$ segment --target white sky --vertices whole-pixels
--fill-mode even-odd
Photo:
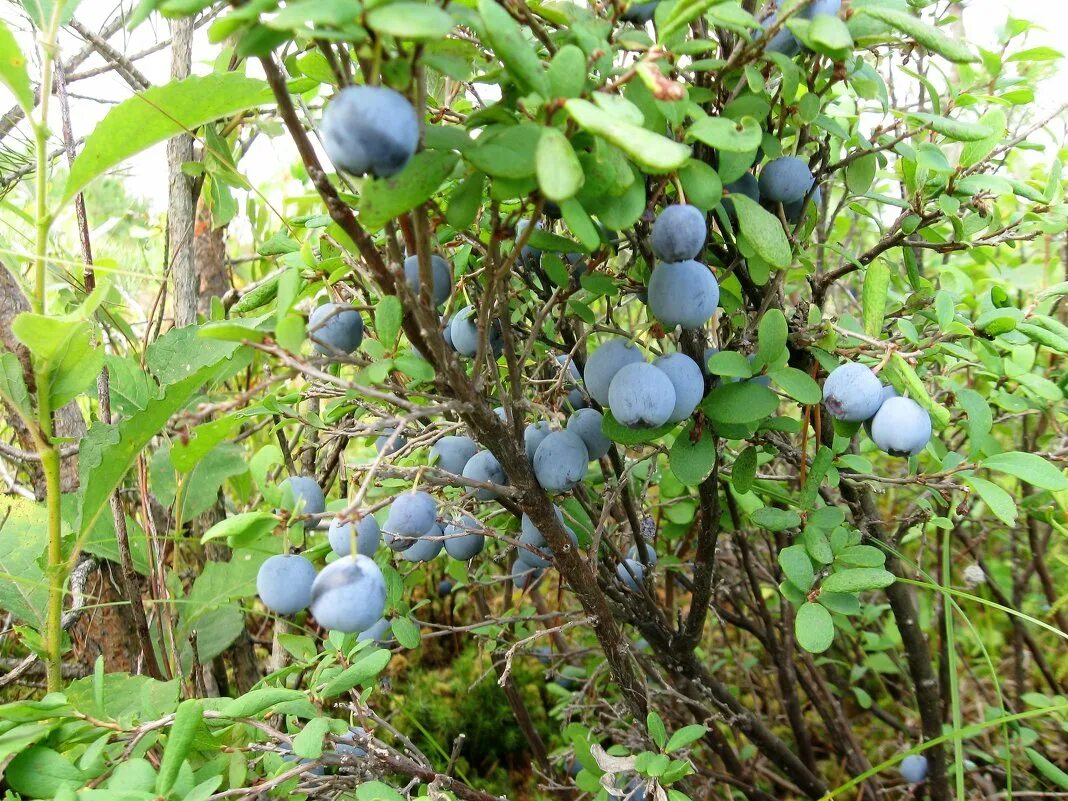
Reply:
[[[1045,29],[1028,34],[1028,46],[1048,45],[1060,49],[1064,48],[1064,32],[1068,27],[1068,2],[1064,0],[1032,0],[1028,2],[1000,0],[964,0],[964,23],[971,39],[981,46],[994,46],[997,30],[1011,12],[1035,22]],[[110,107],[106,101],[118,102],[132,95],[130,87],[113,71],[71,85],[73,129],[76,137],[87,135]],[[126,164],[127,186],[131,194],[146,198],[153,209],[162,210],[166,207],[166,160],[162,145],[141,154]],[[270,140],[264,137],[258,140],[239,166],[255,185],[262,185],[287,170],[295,159],[295,152],[285,136]],[[112,40],[113,45],[127,54],[137,53],[167,36],[167,22],[156,16],[133,32],[120,32]],[[92,29],[98,29],[115,8],[115,0],[82,0],[76,17]],[[138,67],[153,84],[167,82],[169,75],[169,51],[165,49],[137,62]],[[1038,106],[1051,110],[1068,100],[1068,80],[1051,80],[1044,83],[1035,101]],[[194,72],[205,73],[212,69],[211,59],[220,48],[207,42],[206,27],[198,31],[194,51]],[[0,17],[15,29],[24,48],[29,44],[29,35],[25,33],[25,21],[13,16],[10,5],[0,8]],[[69,54],[76,52],[82,44],[76,37],[65,34],[61,40],[62,52]],[[0,88],[0,113],[11,105]],[[95,55],[82,65],[81,69],[101,64]],[[53,130],[59,131],[59,116],[53,120]]]

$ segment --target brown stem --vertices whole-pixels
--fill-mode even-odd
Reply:
[[[922,628],[908,585],[897,581],[885,590],[902,639],[913,684],[925,739],[932,740],[942,735],[942,724],[939,682],[935,673],[930,648]],[[854,507],[859,527],[869,536],[887,546],[886,569],[896,576],[903,576],[903,568],[900,561],[894,554],[894,543],[888,542],[881,518],[869,491],[843,482],[841,486],[843,497]],[[946,769],[946,755],[943,746],[937,745],[929,748],[924,752],[928,759],[929,771],[927,786],[933,801],[949,801],[952,797]]]

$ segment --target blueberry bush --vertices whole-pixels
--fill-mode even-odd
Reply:
[[[992,50],[975,44],[949,0],[442,0],[145,0],[119,8],[100,31],[81,23],[78,0],[25,0],[0,28],[0,82],[15,104],[0,122],[5,167],[0,252],[0,611],[0,772],[6,799],[218,801],[225,798],[526,799],[1038,798],[1068,790],[1068,371],[1068,220],[1062,163],[1067,115],[1034,99],[1055,78],[1062,54],[1031,42],[1032,24],[1007,12]],[[121,193],[123,164],[165,142],[168,211],[161,221]],[[95,72],[112,72],[130,91],[93,124],[72,113],[72,91]],[[120,35],[150,25],[167,32],[172,80],[150,83]],[[266,141],[285,155],[269,185],[248,176]]]

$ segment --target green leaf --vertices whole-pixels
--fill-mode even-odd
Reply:
[[[893,574],[883,569],[877,568],[852,568],[843,570],[838,570],[823,580],[821,584],[821,591],[828,592],[852,593],[889,587],[895,580]]]
[[[780,269],[788,268],[792,260],[792,255],[790,245],[779,219],[766,210],[756,202],[741,193],[734,193],[731,197],[734,205],[741,233],[759,257],[773,267]]]
[[[668,423],[655,428],[633,428],[620,424],[612,415],[610,411],[606,409],[603,414],[602,431],[612,441],[628,446],[653,441],[661,437],[676,427],[676,423]]]
[[[82,678],[71,683],[64,692],[72,706],[80,712],[104,720],[108,719],[125,722],[137,719],[144,720],[158,717],[175,712],[179,702],[180,679],[164,682],[145,676],[111,672],[104,674],[99,685],[95,676]]]
[[[693,442],[693,429],[696,424],[691,422],[675,439],[670,450],[669,457],[670,468],[678,480],[687,486],[696,486],[711,474],[715,461],[716,454],[714,440],[706,425],[697,441]]]
[[[682,749],[702,738],[709,731],[706,726],[699,724],[690,724],[674,732],[671,736],[664,748],[666,753],[672,753]]]
[[[737,456],[732,469],[731,482],[734,490],[740,494],[745,494],[751,489],[755,479],[758,459],[756,447],[749,445]]]
[[[786,578],[796,587],[805,592],[810,589],[815,579],[813,565],[803,545],[791,545],[781,550],[778,557],[778,562]]]
[[[992,135],[992,131],[984,125],[977,123],[962,121],[928,113],[910,112],[908,115],[910,119],[926,124],[934,131],[957,141],[970,142],[977,142],[987,139]]]
[[[427,150],[416,154],[398,174],[387,178],[378,178],[363,183],[359,206],[360,219],[371,229],[377,230],[393,219],[415,208],[430,198],[452,171],[460,157],[449,151]]]
[[[366,16],[367,25],[377,33],[389,35],[398,39],[418,41],[425,40],[436,40],[444,38],[453,27],[453,20],[448,13],[435,6],[417,2],[398,2],[386,5],[379,5],[371,9]]]
[[[405,801],[403,796],[393,788],[379,781],[362,782],[357,788],[355,792],[357,801]]]
[[[25,419],[29,419],[33,416],[29,393],[25,383],[21,364],[15,354],[9,351],[0,353],[0,398],[12,407]]]
[[[543,128],[532,123],[521,123],[517,125],[500,125],[489,127],[477,141],[477,145],[464,153],[467,160],[478,169],[491,176],[513,179],[522,179],[536,176],[536,154]]]
[[[78,532],[81,537],[91,531],[99,515],[137,456],[166,424],[172,415],[183,407],[216,371],[216,365],[210,365],[164,388],[160,397],[152,399],[145,409],[115,425],[94,423],[82,441],[79,459],[79,471],[80,479]]]
[[[192,749],[195,736],[203,721],[203,709],[200,699],[193,698],[184,701],[179,705],[172,725],[167,738],[157,778],[156,791],[165,796],[174,785],[181,767]]]
[[[558,49],[548,68],[548,76],[552,96],[566,98],[579,97],[585,88],[588,71],[586,57],[582,50],[574,44],[566,44]]]
[[[826,592],[824,591],[819,594],[818,602],[832,612],[834,612],[845,615],[857,615],[860,611],[860,604],[856,595],[847,593],[842,593]]]
[[[878,160],[874,153],[857,158],[846,167],[845,176],[847,188],[854,194],[863,195],[870,189],[875,177],[878,165]]]
[[[1013,527],[1016,522],[1017,508],[1013,499],[1003,488],[987,480],[974,476],[964,476],[963,481],[971,487],[987,505],[992,512],[1003,522]]]
[[[62,790],[70,792],[82,785],[88,779],[78,768],[62,755],[48,747],[35,745],[18,754],[7,766],[4,777],[12,789],[29,798],[54,798],[63,796]],[[72,791],[69,797],[73,797]]]
[[[1068,790],[1068,773],[1058,767],[1051,761],[1042,754],[1033,748],[1027,747],[1025,752],[1029,760],[1038,772],[1048,781],[1064,790]]]
[[[564,106],[567,112],[583,130],[598,135],[624,152],[638,165],[648,172],[656,174],[674,171],[686,163],[690,156],[689,147],[616,116],[585,100],[579,99],[569,99]],[[480,0],[484,2],[493,2],[493,0]]]
[[[783,531],[800,527],[801,523],[801,517],[797,512],[768,506],[755,509],[750,516],[755,524],[769,531]]]
[[[561,202],[560,206],[563,218],[572,232],[587,251],[594,251],[600,245],[600,234],[589,214],[577,199],[572,198]]]
[[[800,646],[811,653],[821,653],[827,650],[833,642],[835,631],[834,624],[830,612],[818,603],[807,602],[798,609],[795,619],[795,635]]]
[[[879,338],[882,333],[885,314],[885,308],[890,282],[890,269],[882,259],[876,259],[867,266],[864,277],[862,299],[864,333],[870,337]]]
[[[663,750],[667,741],[667,735],[664,723],[660,716],[654,711],[650,711],[647,716],[647,726],[651,738],[656,746]]]
[[[708,368],[710,373],[714,375],[744,378],[752,377],[752,363],[743,355],[736,351],[719,351],[711,356],[708,360]]]
[[[325,717],[316,717],[306,722],[300,732],[293,738],[292,745],[294,754],[305,759],[318,759],[322,754],[323,738],[330,730],[331,718]]]
[[[47,546],[47,513],[42,505],[14,496],[5,496],[0,501],[0,519],[5,521],[0,532],[0,608],[12,614],[19,620],[41,631],[44,627],[47,602],[47,582],[39,561]]]
[[[885,555],[883,551],[876,547],[868,545],[855,545],[844,548],[837,554],[836,558],[840,563],[858,567],[874,568],[883,566],[885,562]]]
[[[533,92],[547,98],[550,94],[549,81],[533,43],[526,38],[520,25],[497,0],[478,0],[478,10],[483,21],[485,38],[510,74],[524,92]]]
[[[905,386],[910,396],[931,414],[932,421],[936,429],[943,429],[950,422],[950,413],[945,407],[934,402],[927,392],[926,388],[913,368],[897,352],[891,356],[888,366],[898,378],[901,384]]]
[[[482,202],[482,192],[485,180],[484,173],[476,172],[455,186],[450,194],[446,214],[446,219],[453,228],[460,230],[468,228],[473,224]]]
[[[561,202],[574,196],[581,188],[585,179],[582,167],[567,137],[559,129],[548,127],[543,130],[536,149],[536,172],[539,188],[544,196],[550,201]]]
[[[227,115],[272,102],[273,96],[265,81],[245,77],[236,71],[192,77],[147,89],[112,108],[89,136],[71,168],[63,194],[63,202],[68,201],[94,178],[121,162],[153,145]]]
[[[819,487],[831,467],[834,456],[830,448],[821,445],[813,459],[811,467],[800,497],[801,506],[805,509],[812,509],[818,496]]]
[[[26,68],[27,61],[8,26],[0,21],[0,82],[11,92],[20,108],[29,116],[35,107],[35,99]]]
[[[802,541],[810,557],[817,562],[824,565],[832,564],[834,557],[826,534],[823,530],[808,524],[802,533]]]
[[[238,349],[234,343],[206,340],[199,337],[200,326],[189,326],[181,328],[172,329],[155,340],[147,349],[146,361],[150,371],[162,385],[175,384],[195,374],[210,377],[212,373],[236,353]]]
[[[387,351],[392,351],[396,346],[403,319],[403,310],[401,302],[398,297],[391,295],[386,295],[379,300],[375,307],[375,328],[380,342]]]
[[[70,21],[81,0],[20,0],[21,4],[29,17],[33,20],[35,27],[40,31],[48,30],[53,18],[57,19],[60,26],[66,25]],[[57,7],[59,10],[58,17],[56,13]]]
[[[845,22],[836,14],[819,14],[809,24],[807,32],[807,40],[814,50],[835,59],[844,59],[852,49],[854,44],[852,36]]]
[[[218,711],[225,717],[234,719],[254,717],[280,703],[305,699],[305,694],[297,690],[274,687],[264,687],[250,692],[227,702]]]
[[[722,182],[719,175],[711,165],[692,159],[677,171],[685,193],[687,202],[707,212],[713,209],[721,203],[722,197]]]
[[[320,693],[320,697],[325,699],[337,696],[347,692],[358,685],[364,685],[376,677],[387,665],[391,657],[390,651],[383,649],[374,649],[362,652],[357,660],[328,683]],[[397,628],[394,620],[393,630],[396,637]]]
[[[205,338],[237,343],[248,342],[262,342],[270,332],[258,329],[252,320],[236,319],[235,320],[217,321],[208,322],[199,327],[198,335]]]
[[[980,119],[980,123],[990,131],[989,137],[968,142],[961,150],[959,162],[961,166],[972,166],[979,163],[997,147],[1000,143],[1004,141],[1007,130],[1007,121],[1005,111],[999,108],[994,108],[987,111]]]
[[[987,457],[979,465],[984,468],[1009,474],[1037,487],[1053,491],[1060,491],[1068,489],[1068,478],[1042,457],[1036,454],[1024,452],[1008,452]]]
[[[170,462],[178,473],[189,473],[225,439],[229,438],[234,430],[242,424],[243,420],[237,413],[198,425],[191,430],[186,441],[176,440],[170,450]]]
[[[411,650],[419,647],[421,643],[421,636],[418,625],[410,619],[406,617],[399,617],[392,620],[391,628],[394,636],[399,644],[403,647]]]
[[[760,320],[758,331],[758,345],[757,356],[768,366],[775,364],[785,352],[787,343],[788,327],[784,314],[778,309],[772,308],[765,311]]]
[[[394,367],[401,372],[417,381],[425,382],[433,380],[435,374],[432,365],[423,358],[412,351],[404,351],[396,356],[393,360]]]
[[[787,366],[769,371],[768,375],[776,386],[780,388],[788,395],[803,405],[818,405],[822,400],[822,391],[817,382],[802,370]]]
[[[979,59],[966,44],[945,34],[941,31],[928,25],[915,16],[905,11],[873,5],[867,5],[855,9],[857,18],[862,15],[874,17],[917,41],[929,50],[939,54],[951,61],[959,63],[975,62]]]
[[[657,30],[659,43],[665,42],[673,33],[686,27],[692,21],[705,13],[709,8],[725,1],[723,0],[682,0],[673,4],[666,18],[662,22],[658,21]]]
[[[60,408],[86,389],[100,372],[104,361],[103,349],[93,347],[92,340],[93,333],[92,326],[88,321],[71,316],[55,317],[25,312],[18,315],[13,322],[11,328],[16,337],[40,360],[49,366],[49,392],[52,409]]]
[[[759,122],[751,117],[744,116],[739,120],[722,117],[701,117],[687,130],[687,136],[710,146],[717,150],[732,153],[749,153],[754,151],[760,146],[763,134]]]
[[[742,424],[764,419],[771,416],[778,408],[779,398],[770,389],[758,383],[747,381],[723,384],[713,390],[700,406],[714,422],[726,424]]]
[[[258,539],[272,531],[278,526],[280,521],[273,515],[266,512],[254,511],[241,513],[225,519],[214,525],[202,535],[201,542],[205,543],[213,539],[241,537],[244,541]]]

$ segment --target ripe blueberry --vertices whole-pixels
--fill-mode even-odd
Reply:
[[[386,601],[386,584],[380,569],[372,559],[362,555],[350,556],[340,558],[325,567],[315,580],[311,589],[310,609],[317,622],[324,628],[348,633],[361,632],[373,626],[382,616]]]
[[[404,96],[389,88],[362,85],[348,87],[337,93],[327,106],[323,116],[321,129],[324,149],[331,160],[341,169],[353,175],[370,174],[379,177],[393,176],[405,166],[417,148],[419,137],[419,123],[414,107]]]
[[[435,522],[428,530],[411,545],[401,552],[401,558],[406,561],[413,562],[428,562],[436,558],[443,548],[444,537],[441,526]]]
[[[304,556],[281,554],[272,556],[263,562],[257,574],[257,591],[261,600],[268,609],[279,614],[292,614],[306,608],[310,604],[312,585],[316,578],[316,569]]]
[[[437,504],[429,494],[420,491],[402,493],[395,498],[390,507],[388,517],[384,529],[387,534],[396,537],[419,537],[430,529],[435,523]]]
[[[766,44],[765,48],[766,52],[775,53],[781,53],[789,57],[797,56],[801,50],[801,43],[793,33],[783,25],[771,38]],[[766,30],[772,27],[777,22],[777,15],[773,13],[763,21],[762,26]]]
[[[909,398],[891,397],[883,402],[871,421],[871,438],[880,449],[893,456],[912,456],[920,453],[929,441],[932,433],[932,425],[928,412],[915,401]]]
[[[441,257],[435,254],[431,255],[432,301],[434,306],[440,306],[448,300],[452,290],[452,271],[448,263]],[[406,281],[414,294],[419,296],[421,285],[421,279],[417,255],[413,255],[405,259],[403,266]]]
[[[928,762],[926,756],[919,754],[910,754],[903,759],[899,766],[899,770],[902,777],[908,782],[912,784],[916,784],[925,780],[928,772]]]
[[[365,514],[355,525],[355,531],[357,539],[357,552],[368,557],[373,557],[381,541],[381,530],[375,518],[369,514]],[[347,556],[351,551],[351,539],[353,531],[353,523],[336,518],[331,522],[328,532],[328,539],[334,552],[340,556]]]
[[[495,456],[489,450],[482,450],[470,459],[465,466],[462,474],[464,478],[497,484],[503,486],[508,484],[507,476]],[[474,494],[479,500],[492,500],[497,497],[496,493],[489,489],[477,489]]]
[[[310,476],[291,476],[283,481],[280,486],[283,508],[300,515],[319,515],[325,511],[325,499],[322,490],[314,477]]]
[[[704,378],[698,364],[688,356],[682,353],[673,353],[659,357],[652,364],[665,373],[673,385],[676,397],[674,408],[667,422],[679,422],[690,417],[704,396]]]
[[[541,421],[534,423],[528,424],[524,431],[524,443],[526,455],[529,462],[533,465],[534,461],[534,457],[538,448],[545,439],[551,432],[549,421]]]
[[[655,566],[657,562],[657,554],[655,549],[651,543],[643,543],[644,549],[646,556],[646,560],[650,566]],[[641,563],[637,546],[631,546],[627,554],[627,558]]]
[[[565,492],[570,490],[580,482],[585,475],[589,458],[585,444],[580,437],[570,431],[558,431],[548,434],[537,448],[533,463],[535,475],[542,488],[549,492]]]
[[[868,366],[856,362],[848,362],[833,370],[824,383],[823,392],[824,402],[830,414],[841,421],[860,422],[873,416],[878,410],[882,401],[882,386],[878,378]]]
[[[806,162],[793,156],[785,156],[774,160],[765,165],[761,171],[758,183],[760,195],[763,200],[772,202],[793,203],[803,199],[814,183],[814,177]]]
[[[613,378],[609,392],[609,406],[615,419],[623,425],[633,427],[655,427],[663,424],[669,420],[675,408],[676,394],[671,381],[665,373],[653,365],[643,363],[626,365]]]
[[[611,441],[603,434],[603,415],[595,409],[577,409],[569,418],[566,427],[568,431],[578,436],[583,442],[586,448],[588,456],[591,461],[599,459],[607,454],[611,446]]]
[[[678,324],[685,329],[696,329],[702,327],[713,315],[719,302],[720,290],[717,280],[708,267],[696,261],[691,260],[676,262],[662,262],[654,268],[648,284],[648,307],[653,316],[664,325],[672,328]]]
[[[629,341],[621,338],[614,338],[605,342],[588,356],[584,373],[584,382],[589,395],[602,406],[607,406],[609,402],[608,394],[612,380],[620,369],[627,365],[638,363],[644,363],[645,359],[638,347]]]
[[[326,303],[315,308],[310,314],[307,333],[317,351],[324,355],[350,354],[355,352],[362,342],[364,330],[363,322],[359,312],[348,305],[333,303]]]
[[[444,547],[451,557],[460,561],[468,561],[481,553],[485,545],[484,528],[476,519],[468,515],[467,514],[447,525],[444,532],[445,536]]]
[[[392,436],[396,433],[394,428],[387,428],[375,441],[375,447],[377,452],[386,456],[390,456],[402,450],[407,444],[406,438],[402,435]]]
[[[640,592],[640,584],[644,576],[644,568],[641,562],[635,559],[628,558],[622,563],[617,566],[617,575],[627,588],[634,592]]]
[[[666,207],[656,219],[652,228],[651,245],[654,255],[663,262],[680,262],[698,258],[703,249],[707,234],[707,227],[704,215],[697,207],[686,204],[677,204]]]

